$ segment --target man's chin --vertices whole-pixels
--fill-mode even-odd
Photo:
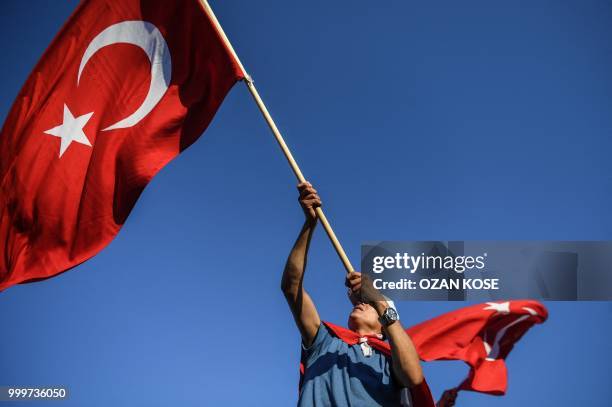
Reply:
[[[348,321],[348,325],[349,329],[354,329],[355,327],[359,325],[359,321],[361,320],[359,313],[359,311],[353,311],[349,316]]]

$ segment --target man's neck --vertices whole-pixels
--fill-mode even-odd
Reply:
[[[355,332],[362,337],[368,336],[373,336],[381,334],[380,332],[372,330],[373,329],[363,328],[358,328],[353,331]]]

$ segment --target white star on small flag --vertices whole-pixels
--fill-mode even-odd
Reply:
[[[44,131],[44,133],[61,138],[59,157],[61,157],[72,142],[77,142],[91,147],[91,144],[84,132],[83,128],[87,123],[93,114],[93,112],[75,118],[65,103],[64,105],[63,118],[63,123],[60,125],[48,130]]]
[[[489,306],[484,308],[484,310],[495,310],[497,313],[508,314],[510,313],[510,301],[500,303],[490,302],[485,303]]]

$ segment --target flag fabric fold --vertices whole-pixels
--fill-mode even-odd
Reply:
[[[198,0],[176,0],[169,2],[150,0],[84,0],[60,31],[38,63],[15,100],[0,133],[0,290],[19,283],[47,278],[67,270],[95,255],[107,245],[119,231],[145,186],[160,169],[196,140],[208,125],[229,90],[244,75]]]

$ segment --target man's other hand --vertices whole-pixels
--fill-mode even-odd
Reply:
[[[385,300],[378,290],[374,288],[371,280],[367,275],[363,275],[359,272],[351,272],[346,275],[345,285],[349,288],[348,295],[351,303],[355,304],[361,302],[368,303],[372,305],[376,302],[384,301]]]

